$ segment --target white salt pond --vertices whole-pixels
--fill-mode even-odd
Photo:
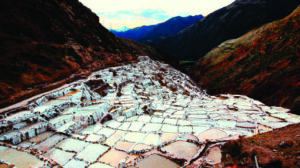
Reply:
[[[170,168],[184,166],[183,164],[190,164],[191,159],[202,159],[205,163],[208,159],[210,164],[218,164],[220,160],[220,144],[232,139],[236,139],[241,136],[251,136],[257,133],[271,131],[276,128],[300,122],[300,117],[289,113],[289,109],[267,106],[258,101],[242,95],[221,95],[215,96],[207,95],[205,91],[195,85],[188,76],[174,69],[170,66],[150,59],[145,56],[140,58],[139,62],[117,67],[108,68],[92,73],[90,77],[69,84],[49,92],[38,95],[8,108],[0,109],[1,113],[6,113],[0,121],[0,160],[21,167],[37,167],[42,166],[49,168],[55,165],[69,168],[74,167],[103,168],[136,166],[141,167]],[[18,107],[21,105],[29,109],[12,114],[4,110]],[[103,96],[99,92],[108,94]],[[181,162],[174,162],[177,158]],[[117,75],[112,75],[114,70]]]

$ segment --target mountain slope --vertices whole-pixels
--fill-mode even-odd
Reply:
[[[137,41],[144,43],[144,44],[155,45],[157,44],[166,38],[166,37],[174,35],[178,32],[189,26],[193,24],[197,21],[203,18],[203,16],[201,15],[194,15],[196,16],[180,17],[180,16],[172,18],[165,22],[157,25],[150,31],[146,33],[143,37],[139,37],[141,38]]]
[[[299,2],[298,0],[289,0],[285,1],[279,0],[258,0],[254,1],[244,0],[238,0],[230,5],[214,12],[187,28],[173,36],[168,38],[159,44],[159,47],[180,59],[190,59],[197,60],[202,57],[212,49],[227,40],[239,37],[251,30],[262,25],[282,18],[286,16],[294,10],[298,6]]]
[[[241,167],[253,167],[254,159],[253,155],[256,155],[259,167],[268,168],[295,168],[300,166],[299,158],[300,142],[300,125],[299,123],[276,129],[272,131],[255,135],[251,137],[243,138],[233,141],[228,142],[222,146],[222,162],[224,165],[224,167],[234,167],[238,168],[238,164]]]
[[[138,41],[140,38],[140,37],[144,36],[144,35],[155,27],[155,25],[152,25],[148,26],[143,26],[128,30],[129,31],[122,32],[114,31],[110,31],[113,33],[117,36],[121,38],[126,38]]]
[[[181,30],[191,25],[197,21],[203,18],[203,16],[201,15],[196,15],[194,16],[183,17],[177,16],[179,17],[174,17],[162,23],[155,25],[138,27],[124,32],[112,32],[114,33],[119,37],[132,39],[143,43],[146,44],[154,45],[158,43],[168,36],[174,35]]]
[[[244,94],[262,101],[267,104],[272,105],[278,105],[293,108],[293,112],[299,114],[299,109],[300,81],[300,34],[299,36],[300,28],[299,24],[300,20],[300,6],[290,15],[283,19],[263,26],[237,39],[225,42],[202,58],[197,63],[195,69],[192,73],[198,84],[204,88],[208,89],[208,92],[212,94],[225,93],[235,93]]]
[[[100,24],[98,16],[89,9],[81,4],[78,0],[64,0],[60,1],[54,0],[45,1],[33,0],[25,0],[23,1],[15,0],[9,1],[2,1],[0,7],[0,64],[1,68],[0,75],[0,105],[3,106],[14,103],[22,99],[64,84],[78,78],[84,77],[92,71],[110,66],[118,65],[118,64],[136,60],[136,55],[141,55],[149,54],[141,49],[138,53],[133,54],[133,48],[129,46],[117,38]],[[136,44],[135,48],[139,48],[139,44]]]

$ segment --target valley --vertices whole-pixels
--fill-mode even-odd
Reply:
[[[15,156],[0,157],[7,164],[13,164],[19,167],[27,167],[22,163],[26,160],[31,165],[50,167],[56,166],[71,167],[133,167],[137,166],[144,167],[176,167],[180,166],[189,167],[204,165],[213,167],[222,165],[221,158],[221,147],[225,142],[266,132],[292,124],[300,122],[300,117],[289,113],[288,109],[267,106],[258,101],[242,95],[225,95],[211,96],[196,86],[189,77],[167,65],[153,60],[146,56],[139,56],[139,62],[121,66],[113,67],[94,72],[88,78],[74,82],[48,93],[40,95],[26,103],[27,110],[18,112],[6,111],[1,112],[2,116],[7,116],[0,120],[1,140],[1,156],[8,152]]]
[[[299,19],[300,9],[298,0],[237,0],[230,4],[204,16],[199,13],[193,16],[183,11],[177,16],[160,9],[147,9],[127,11],[116,9],[129,5],[133,6],[140,2],[119,1],[108,9],[104,9],[105,4],[95,1],[101,7],[100,11],[92,11],[93,6],[85,7],[82,0],[21,0],[1,1],[0,13],[0,168],[125,168],[179,168],[300,168],[300,94]],[[128,30],[122,21],[128,21],[130,15],[136,15],[134,22],[151,23],[155,20],[169,19],[157,24],[142,26]],[[118,18],[127,17],[119,22],[124,32],[110,31],[101,24],[108,21],[108,17]],[[184,8],[190,0],[180,5],[180,10]],[[101,10],[107,10],[106,15]]]

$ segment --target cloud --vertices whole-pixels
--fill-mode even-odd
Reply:
[[[205,16],[214,11],[233,2],[235,0],[108,0],[80,0],[84,5],[92,9],[93,12],[97,13],[100,17],[101,23],[108,28],[109,24],[114,29],[125,26],[132,28],[133,25],[138,26],[137,23],[149,25],[150,24],[156,24],[172,17],[178,16],[182,16],[195,15],[201,14]],[[136,24],[133,23],[134,20]],[[104,19],[104,23],[102,22]],[[143,20],[136,20],[141,19]]]
[[[148,18],[152,18],[160,21],[162,20],[166,20],[164,19],[170,18],[170,14],[169,16],[166,11],[154,9],[144,9],[146,10],[142,10],[140,14],[142,16]]]
[[[100,16],[101,23],[109,29],[119,27],[123,27],[124,25],[127,27],[132,28],[137,27],[143,25],[158,24],[156,23],[161,22],[171,17],[165,12],[165,11],[153,9],[144,9],[142,10],[138,10],[128,11],[130,10],[122,11],[110,12],[102,13],[98,13],[96,14]]]
[[[103,13],[97,13],[97,15],[104,16],[108,18],[113,18],[118,19],[116,18],[122,19],[128,17],[138,17],[151,18],[160,21],[164,20],[170,17],[165,11],[153,9],[143,9],[145,10],[141,10],[129,11],[130,10],[124,11],[109,12]]]
[[[132,11],[118,11],[116,12],[111,12],[101,13],[97,13],[97,15],[102,16],[109,18],[116,19],[121,19],[128,16],[133,16],[136,14]]]
[[[150,17],[149,15],[135,14],[126,13],[126,15],[123,11],[121,15],[100,15],[100,23],[104,25],[106,28],[111,29],[116,29],[124,26],[124,25],[129,28],[133,28],[138,27],[142,25],[149,25],[156,24],[159,22],[165,21],[160,19],[166,18],[164,16],[160,16],[156,15],[155,17]]]

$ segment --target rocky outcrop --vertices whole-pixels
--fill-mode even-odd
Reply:
[[[262,25],[285,17],[291,13],[299,4],[299,0],[290,0],[286,1],[278,0],[238,0],[233,3],[212,13],[189,27],[170,37],[161,42],[158,46],[162,49],[182,60],[197,60],[219,45],[226,40],[238,38],[249,31]]]
[[[54,0],[45,1],[33,0],[26,0],[22,1],[16,0],[10,1],[2,1],[0,7],[0,17],[1,21],[0,26],[0,65],[1,69],[0,74],[0,106],[11,104],[44,91],[52,89],[79,78],[84,78],[93,71],[104,68],[109,66],[113,66],[136,60],[136,54],[140,55],[149,54],[140,47],[139,52],[133,53],[133,48],[121,41],[100,24],[98,16],[89,9],[81,4],[78,0],[64,0],[60,1]]]
[[[293,108],[293,112],[299,114],[299,97],[300,93],[299,86],[300,79],[299,48],[299,23],[300,9],[299,7],[290,15],[283,19],[263,26],[246,34],[238,39],[226,41],[210,52],[198,61],[192,74],[194,78],[201,87],[207,89],[209,94],[228,93],[237,93],[247,95],[263,102],[269,105],[275,105]]]

